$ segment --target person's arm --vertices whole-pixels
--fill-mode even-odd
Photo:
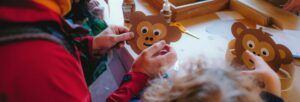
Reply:
[[[287,4],[283,7],[285,8],[283,9],[291,11],[292,12],[299,12],[300,10],[300,0],[288,0]]]
[[[120,87],[109,96],[107,100],[109,102],[127,102],[133,97],[137,95],[138,95],[139,92],[145,88],[147,83],[150,77],[142,73],[136,72],[129,72],[128,74],[124,76],[123,81]]]
[[[264,61],[262,57],[254,55],[254,54],[249,51],[246,51],[246,52],[251,60],[254,62],[254,70],[247,71],[243,71],[242,73],[247,74],[254,75],[256,79],[260,80],[261,81],[265,84],[265,88],[264,89],[265,91],[273,94],[277,96],[281,96],[281,85],[279,77],[276,72],[272,70],[268,64]]]
[[[140,55],[135,61],[132,67],[132,69],[130,73],[124,77],[125,80],[118,89],[109,96],[107,100],[109,102],[127,102],[134,97],[138,95],[138,93],[144,89],[149,79],[159,75],[160,74],[165,72],[167,70],[163,68],[169,68],[173,65],[174,65],[177,59],[176,52],[168,45],[167,45],[165,41],[161,41],[157,43],[156,43],[150,47],[144,50]]]
[[[67,51],[62,46],[52,42],[41,40],[36,40],[32,41],[27,41],[16,43],[10,45],[5,49],[11,49],[11,51],[15,51],[15,53],[11,55],[14,60],[15,72],[16,75],[10,79],[14,79],[14,85],[10,86],[14,91],[10,91],[16,94],[10,94],[13,99],[18,102],[22,101],[23,102],[90,102],[90,94],[87,86],[84,79],[81,66],[78,60]]]
[[[80,51],[81,51],[85,54],[93,61],[95,58],[95,56],[99,56],[103,55],[113,48],[114,47],[115,47],[119,48],[124,46],[124,41],[129,40],[134,37],[134,34],[130,32],[128,32],[128,29],[124,27],[118,26],[110,26],[102,32],[96,36],[95,37],[91,36],[87,36],[75,38],[74,40],[76,40],[80,45],[78,46]]]
[[[126,102],[134,96],[138,94],[145,86],[147,83],[149,78],[157,76],[161,72],[167,69],[162,69],[164,68],[168,68],[172,65],[174,65],[174,64],[177,59],[176,52],[168,45],[167,45],[165,41],[161,41],[159,42],[154,44],[150,47],[144,50],[133,64],[131,72],[128,74],[133,77],[131,81],[123,83],[107,100],[108,101],[122,102]],[[135,35],[126,28],[121,26],[110,26],[94,38],[92,46],[94,53],[103,54],[115,47],[119,48],[124,46],[125,42],[126,41],[132,39]]]

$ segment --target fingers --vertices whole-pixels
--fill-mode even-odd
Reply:
[[[164,49],[166,52],[174,51],[174,50],[171,46],[167,44]]]
[[[292,7],[291,4],[287,4],[285,5],[284,5],[283,9],[285,10],[289,10],[287,11],[291,10]]]
[[[164,48],[154,55],[155,56],[163,55],[170,51],[170,47],[167,43],[166,46]]]
[[[256,64],[260,62],[258,61],[262,61],[264,60],[260,57],[255,55],[251,52],[247,50],[246,52],[250,59],[251,60],[255,63],[253,64]]]
[[[158,61],[163,61],[167,63],[168,64],[172,65],[175,64],[175,63],[177,59],[177,57],[176,52],[169,52],[164,55],[159,56],[156,58],[160,60]]]
[[[162,49],[158,54],[157,52],[157,57],[160,58],[165,56],[170,53],[177,53],[175,51],[170,45],[166,44],[164,48],[163,47],[163,51]]]
[[[121,26],[113,25],[115,26],[111,26],[111,27],[116,34],[120,34],[124,33],[129,32],[129,29],[123,26]]]
[[[230,49],[229,51],[230,53],[235,55],[236,54],[236,50],[234,49]]]
[[[299,0],[298,1],[296,0],[289,0],[284,6],[284,10],[287,10],[295,13],[299,11],[299,9],[300,5]]]
[[[113,43],[117,43],[129,40],[133,38],[134,36],[135,35],[131,32],[126,32],[128,33],[124,33],[119,35],[115,35],[112,37],[112,41]]]
[[[284,6],[285,11],[286,10],[290,10],[292,6],[292,0],[288,0],[288,1]]]
[[[252,71],[241,71],[240,73],[243,75],[252,75],[256,72]]]
[[[177,55],[174,49],[168,45],[165,45],[168,47],[168,51],[166,52],[164,53],[166,54],[160,55],[154,58],[155,59],[160,62],[162,62],[167,65],[174,65],[177,60]]]
[[[161,52],[159,51],[163,50],[166,45],[166,43],[163,39],[163,41],[158,42],[149,47],[143,51],[143,54],[147,54],[145,55],[150,56],[156,55],[154,54]]]
[[[119,42],[116,47],[119,48],[121,48],[125,46],[125,42],[123,41],[124,42]]]

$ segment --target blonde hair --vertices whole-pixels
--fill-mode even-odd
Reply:
[[[215,68],[206,66],[204,62],[198,61],[199,62],[189,64],[185,64],[180,71],[176,73],[172,73],[168,79],[160,78],[155,79],[150,83],[151,85],[145,91],[142,98],[143,102],[262,102],[262,100],[259,96],[260,89],[256,85],[251,77],[241,75],[237,72],[232,70],[229,68]]]

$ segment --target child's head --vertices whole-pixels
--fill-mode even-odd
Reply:
[[[239,73],[234,71],[229,68],[209,68],[198,63],[196,64],[190,64],[177,73],[173,73],[168,79],[159,78],[154,80],[149,88],[147,88],[143,96],[143,101],[150,102],[260,102],[262,101],[259,95],[259,91],[251,77],[244,76]]]

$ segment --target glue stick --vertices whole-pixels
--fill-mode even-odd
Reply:
[[[168,0],[164,0],[163,8],[162,8],[160,12],[161,14],[162,15],[163,15],[167,23],[170,23],[172,18],[172,16],[171,5]]]
[[[130,23],[130,19],[129,19],[132,12],[135,12],[135,5],[134,0],[124,0],[122,6],[123,11],[124,21],[126,23]]]

